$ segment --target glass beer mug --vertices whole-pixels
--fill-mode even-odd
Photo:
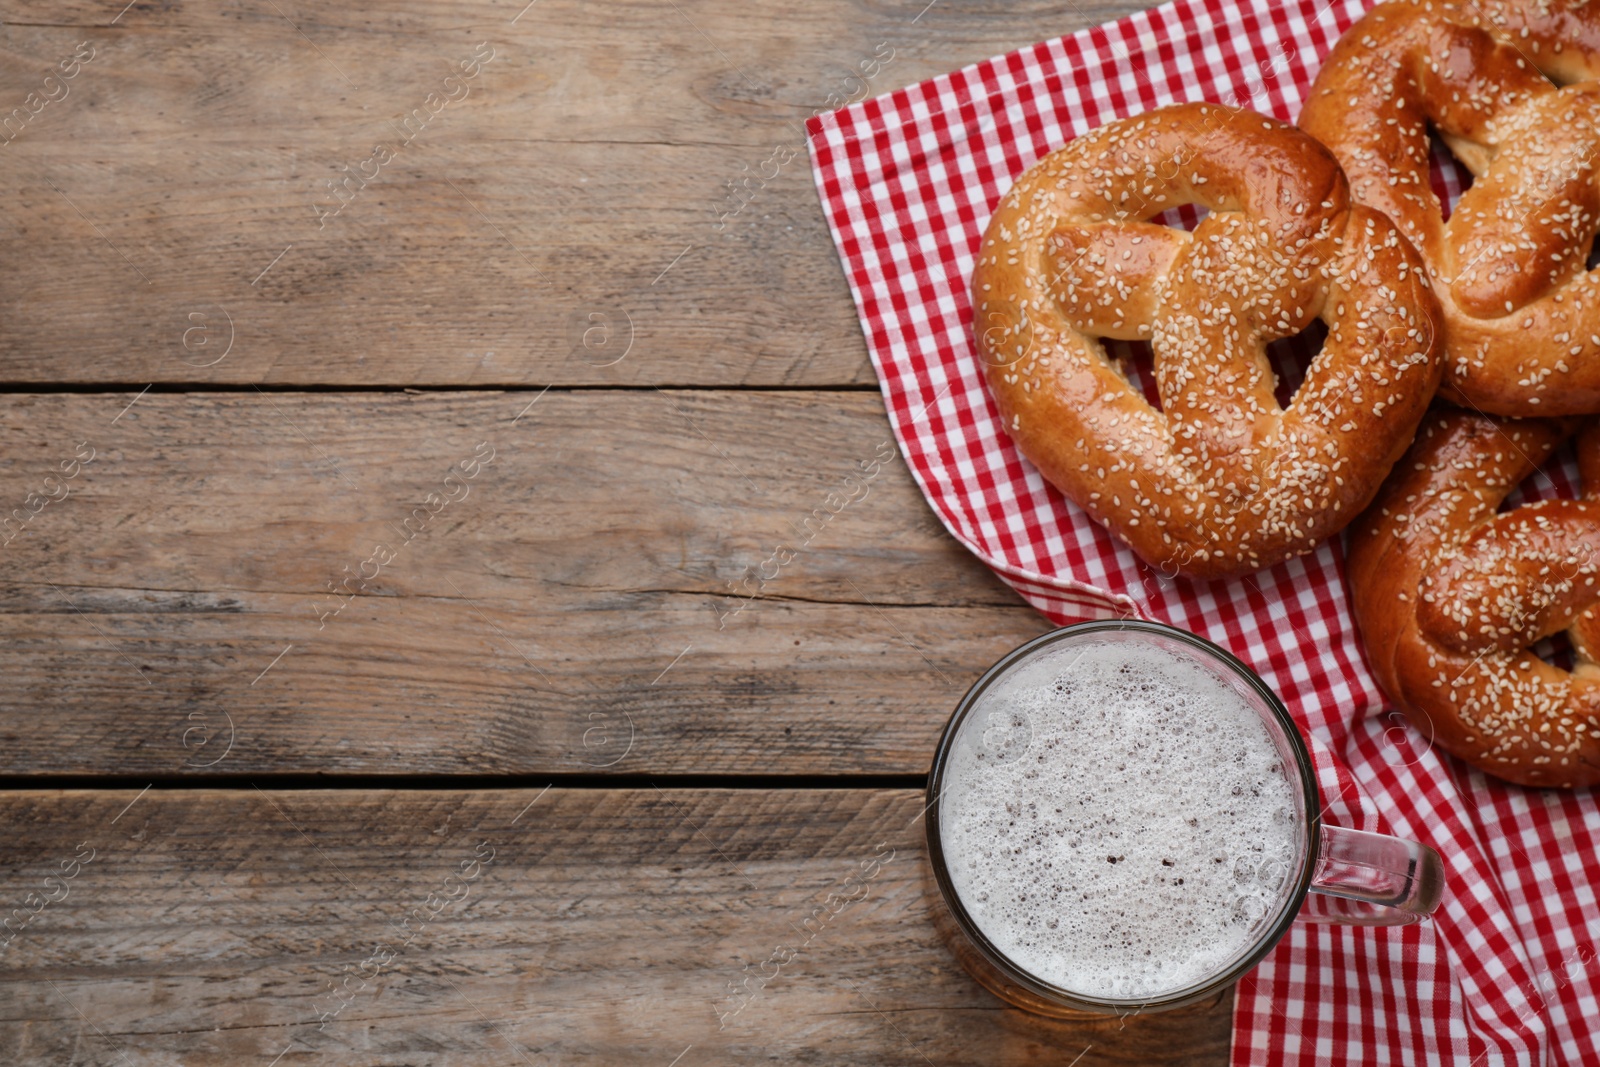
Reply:
[[[964,966],[990,991],[1017,1007],[1051,1016],[1165,1010],[1216,996],[1269,953],[1296,920],[1391,926],[1423,920],[1436,908],[1443,888],[1443,867],[1435,850],[1413,842],[1327,824],[1306,742],[1283,704],[1255,673],[1222,648],[1180,629],[1145,621],[1105,621],[1065,627],[1020,646],[985,673],[959,702],[940,740],[928,782],[926,828],[936,926]],[[1171,933],[1218,930],[1199,951]],[[1125,942],[1142,954],[1124,976],[1116,954]],[[1257,865],[1235,861],[1256,855],[1276,857]],[[1213,857],[1225,840],[1234,856]],[[1185,860],[1184,848],[1210,850]]]

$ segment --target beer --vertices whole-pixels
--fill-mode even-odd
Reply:
[[[1257,948],[1297,897],[1293,877],[1305,848],[1296,801],[1299,779],[1255,707],[1221,673],[1171,648],[1107,637],[1059,644],[1017,663],[982,692],[950,746],[939,803],[939,834],[951,884],[970,920],[996,950],[1033,978],[1083,997],[1112,1001],[1150,1000],[1203,984]]]

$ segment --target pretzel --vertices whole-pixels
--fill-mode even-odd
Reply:
[[[1442,308],[1447,369],[1441,395],[1456,403],[1506,415],[1547,416],[1600,412],[1600,274],[1584,268],[1600,223],[1600,84],[1585,81],[1600,76],[1600,5],[1572,0],[1429,0],[1424,4],[1409,0],[1376,6],[1343,36],[1318,74],[1298,124],[1329,147],[1348,174],[1353,198],[1390,216],[1421,252]],[[1447,223],[1430,182],[1429,122],[1475,177]]]
[[[1504,499],[1575,431],[1580,420],[1515,420],[1441,408],[1426,419],[1412,447],[1366,515],[1352,525],[1347,562],[1353,609],[1374,674],[1389,697],[1426,736],[1486,772],[1519,784],[1576,788],[1600,783],[1600,492],[1600,421],[1590,420],[1576,436],[1583,495],[1580,500],[1545,500],[1496,514]],[[1564,629],[1574,645],[1577,663],[1570,672],[1545,662],[1527,646]]]
[[[1344,176],[1327,151],[1297,129],[1251,112],[1185,103],[1112,123],[1075,139],[1024,174],[1000,202],[979,251],[972,281],[977,348],[1005,429],[1044,477],[1152,564],[1172,575],[1214,579],[1269,566],[1310,549],[1359,514],[1410,439],[1442,372],[1433,344],[1435,308],[1417,255],[1382,214],[1349,204]],[[1265,345],[1298,332],[1319,317],[1330,327],[1328,337],[1289,408],[1279,408]],[[1150,341],[1161,411],[1151,405],[1106,356],[1100,337]],[[1192,234],[1142,220],[1187,202],[1211,209]]]

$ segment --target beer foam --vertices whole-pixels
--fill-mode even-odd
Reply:
[[[1057,645],[1013,669],[987,689],[965,720],[947,762],[940,805],[940,834],[951,881],[968,914],[993,945],[1024,970],[1050,984],[1094,998],[1136,1001],[1182,990],[1224,970],[1257,943],[1280,914],[1299,863],[1295,785],[1266,726],[1245,699],[1205,666],[1158,647],[1110,639]]]

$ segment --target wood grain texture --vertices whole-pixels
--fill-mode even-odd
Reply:
[[[1006,1009],[963,974],[936,937],[926,906],[919,793],[905,790],[270,790],[273,773],[921,774],[951,705],[989,662],[1048,626],[945,533],[896,456],[845,281],[810,179],[799,124],[836,94],[879,93],[1145,5],[1136,0],[1060,5],[989,0],[829,0],[803,5],[706,0],[404,0],[367,4],[72,0],[0,6],[0,428],[0,775],[248,775],[269,789],[0,791],[0,1061],[27,1065],[566,1064],[1224,1064],[1232,999],[1174,1014],[1063,1024]],[[429,111],[482,50],[463,99]],[[303,385],[395,390],[291,393]]]
[[[0,715],[0,773],[777,773],[925,772],[938,731],[961,693],[993,660],[1049,626],[944,532],[895,454],[877,395],[646,391],[521,394],[175,393],[5,396],[0,413],[12,446],[0,461],[0,541]],[[95,455],[66,479],[60,466],[86,447]]]
[[[800,123],[830,100],[880,93],[1145,5],[1097,0],[1068,5],[977,0],[788,3],[598,0],[395,2],[378,6],[304,2],[194,4],[137,2],[113,20],[118,4],[77,0],[0,8],[0,120],[15,115],[0,137],[0,318],[0,380],[11,382],[369,384],[871,384],[874,380],[851,300],[813,188]],[[444,84],[482,41],[494,52],[469,82]],[[459,97],[420,119],[402,124],[436,92]],[[86,42],[93,58],[61,67]]]
[[[677,1067],[759,1061],[872,1065],[1225,1064],[1232,997],[1174,1013],[1067,1023],[1042,1021],[1003,1006],[967,977],[936,937],[925,902],[920,793],[909,791],[551,791],[457,792],[49,792],[0,795],[0,904],[32,913],[0,957],[0,1043],[10,1063],[206,1067],[240,1064],[605,1064]],[[751,998],[729,998],[750,974]]]

